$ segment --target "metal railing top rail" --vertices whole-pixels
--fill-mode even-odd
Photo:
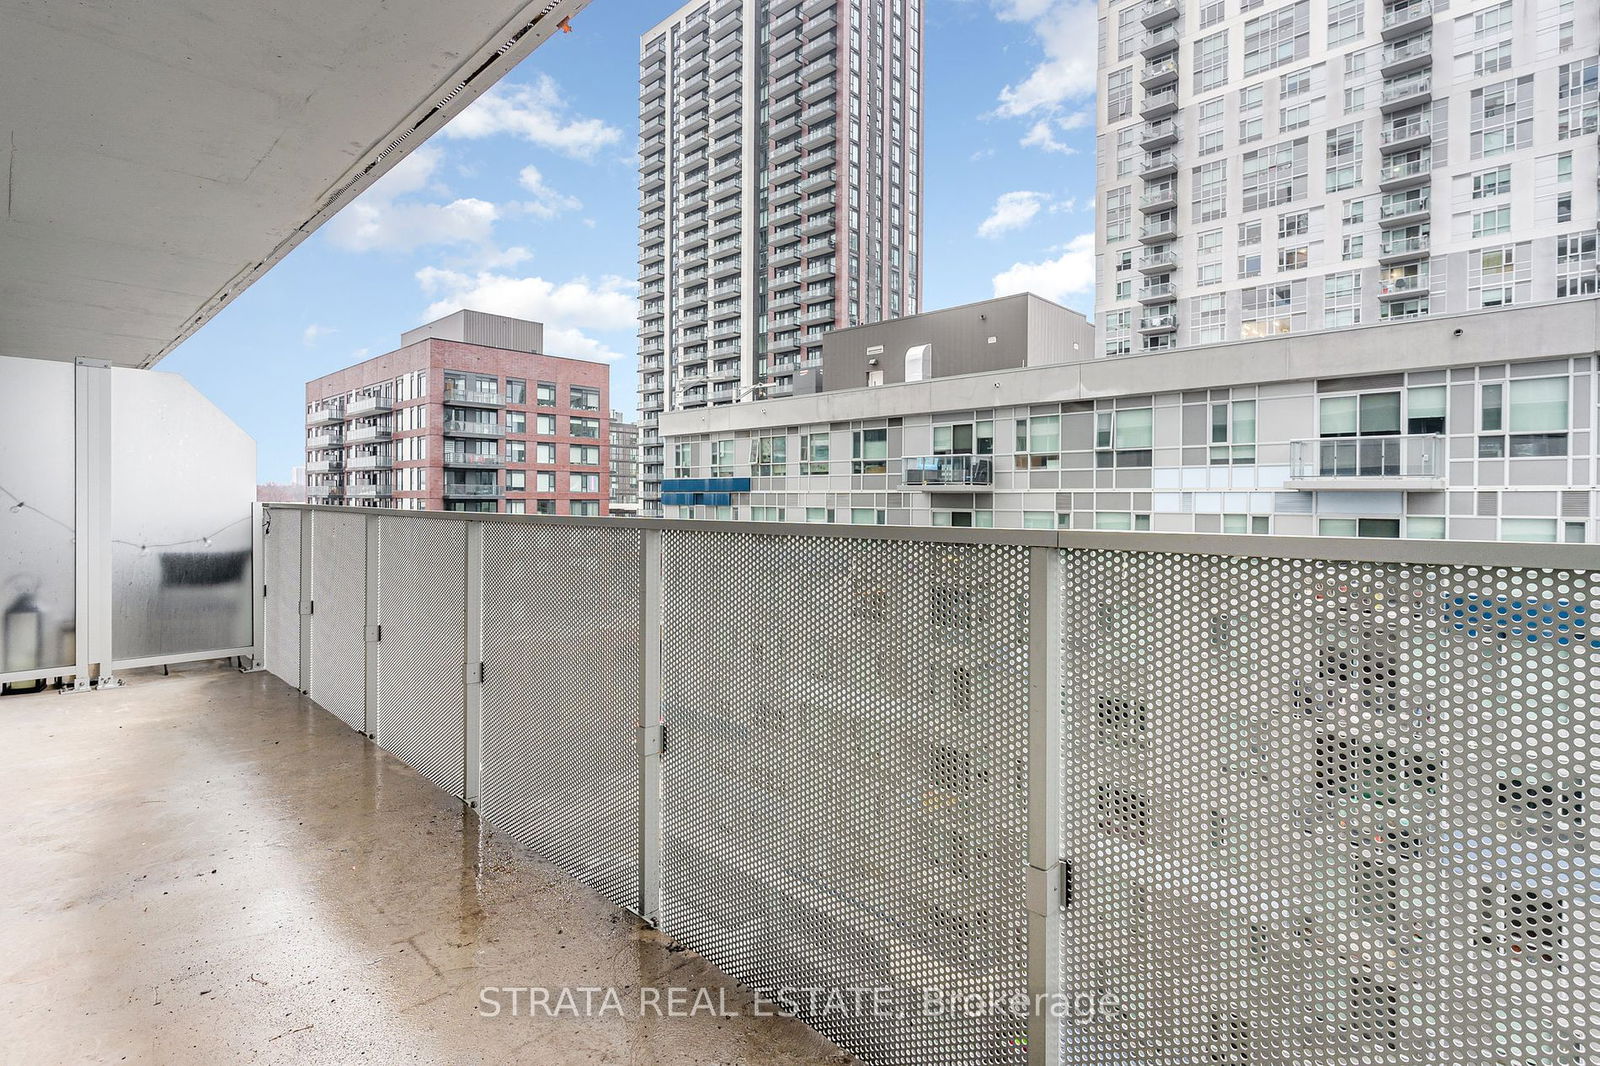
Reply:
[[[622,516],[583,517],[524,514],[361,508],[358,515],[457,521],[485,521],[565,526],[823,538],[836,538],[969,545],[1000,545],[1290,559],[1306,559],[1428,565],[1479,565],[1529,569],[1600,570],[1600,549],[1591,544],[1268,535],[1074,530],[1050,530],[669,519]],[[320,511],[350,516],[351,507],[269,502],[264,510]]]

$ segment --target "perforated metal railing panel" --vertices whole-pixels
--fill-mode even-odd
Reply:
[[[1003,1011],[927,1016],[923,989],[1006,997],[1026,990],[1027,549],[669,530],[663,534],[664,846],[662,891],[665,929],[756,988],[894,989],[903,1012],[801,1009],[805,1020],[873,1064],[999,1064],[1025,1061],[1025,1023]]]
[[[379,520],[379,594],[378,743],[446,791],[461,797],[465,791],[465,686],[466,682],[465,525],[456,521],[383,517]]]
[[[487,821],[621,905],[638,909],[640,887],[640,786],[638,744],[640,668],[640,535],[637,530],[489,523],[484,525],[484,681],[482,699],[482,789],[479,809]]]
[[[310,695],[317,703],[356,730],[364,730],[366,573],[366,517],[321,512],[311,515],[313,561],[311,586],[312,614],[305,619],[311,628]]]
[[[1106,1001],[1095,1017],[1068,1025],[1067,1064],[1149,1063],[1573,1066],[1592,1061],[1594,1018],[1590,947],[1596,892],[1585,805],[1595,762],[1590,723],[1600,677],[1599,589],[1594,573],[1079,550],[1066,552],[1066,842],[1076,875],[1066,919],[1065,992]]]
[[[300,689],[301,532],[303,517],[299,511],[272,510],[269,531],[263,542],[265,578],[267,594],[264,606],[263,656],[267,670],[295,689]]]

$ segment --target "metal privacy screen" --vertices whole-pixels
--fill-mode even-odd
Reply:
[[[483,530],[484,661],[481,812],[486,820],[622,906],[638,909],[640,890],[640,784],[638,754],[641,565],[639,532],[626,529],[486,523]]]
[[[858,539],[667,531],[662,537],[663,701],[668,737],[664,762],[662,903],[665,929],[746,983],[761,989],[889,989],[906,1012],[801,1010],[806,1021],[874,1064],[1018,1062],[1026,1024],[1008,1013],[929,1016],[921,1009],[925,989],[1007,996],[1025,991],[1027,549]]]
[[[1105,1000],[1108,1008],[1066,1032],[1065,1062],[1084,1066],[1120,1063],[1580,1066],[1594,1040],[1589,947],[1595,884],[1587,831],[1587,793],[1594,762],[1589,723],[1596,693],[1600,630],[1589,618],[1597,591],[1594,573],[1112,551],[1066,553],[1066,851],[1074,863],[1074,901],[1065,913],[1065,992]]]

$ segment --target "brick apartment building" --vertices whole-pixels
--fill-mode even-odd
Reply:
[[[587,515],[609,514],[609,366],[600,363],[543,354],[543,325],[464,309],[403,334],[400,348],[306,383],[306,473],[310,503],[407,509]]]

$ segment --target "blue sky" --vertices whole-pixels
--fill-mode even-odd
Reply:
[[[639,34],[678,6],[661,0],[598,0],[574,22],[574,33],[553,39],[265,276],[159,366],[187,377],[258,441],[260,480],[284,480],[302,458],[303,382],[397,345],[400,332],[462,306],[545,321],[547,351],[611,362],[613,405],[630,413],[635,406],[634,301],[637,244],[637,55]],[[936,308],[1026,289],[1089,312],[1092,286],[1094,15],[1093,0],[926,0],[924,307]]]

